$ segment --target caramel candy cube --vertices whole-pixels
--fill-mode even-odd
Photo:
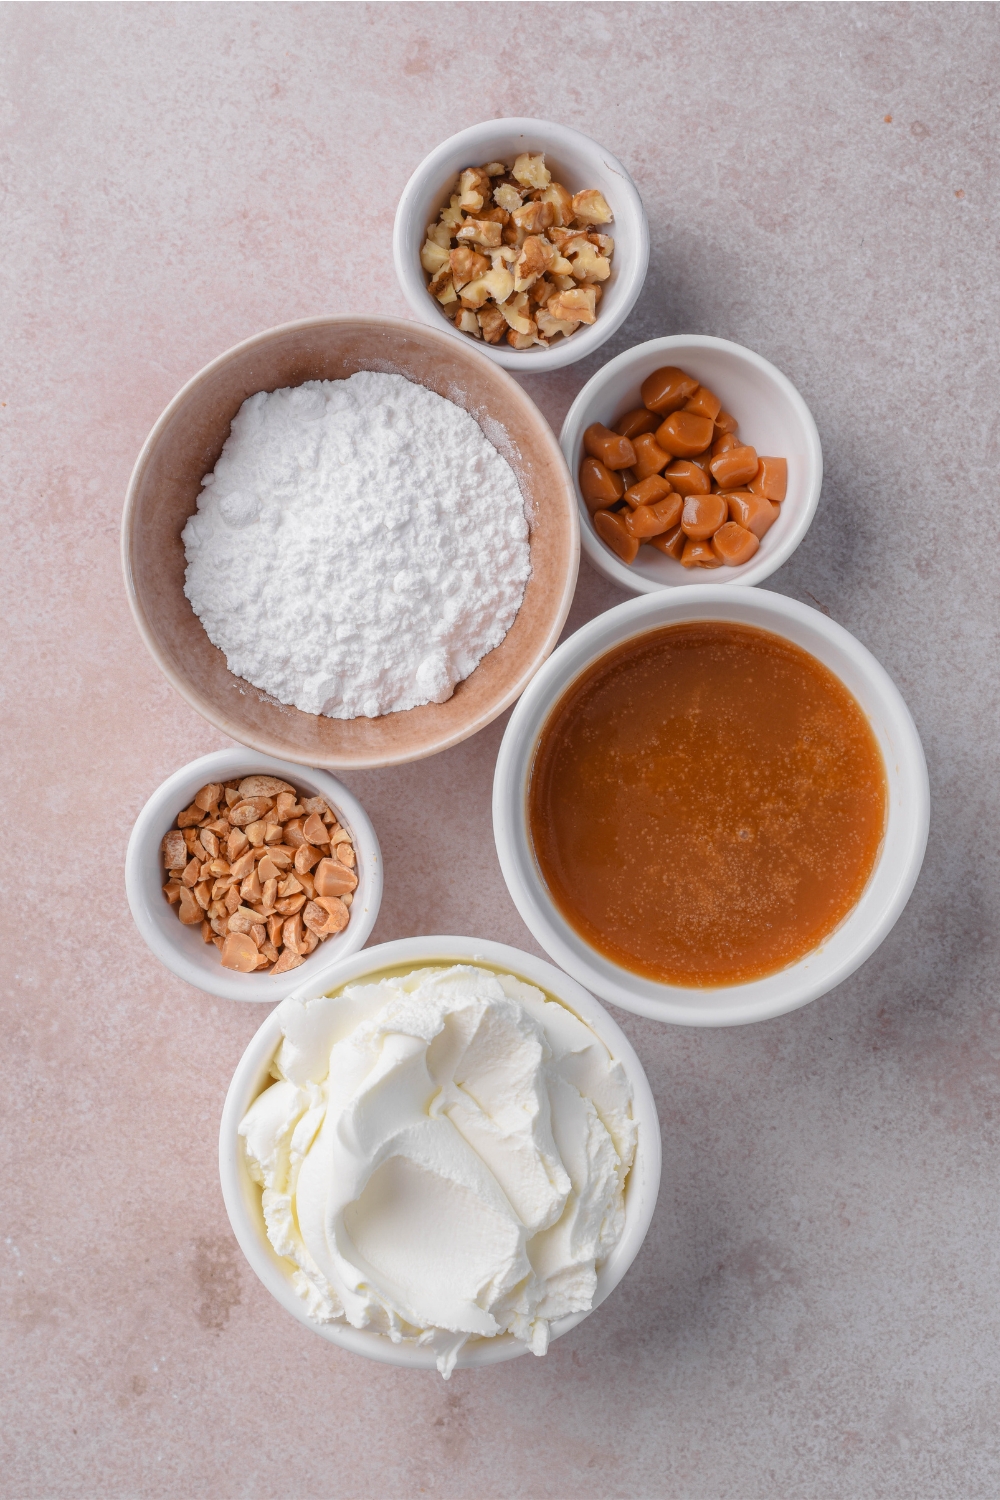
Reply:
[[[780,514],[777,506],[761,496],[746,492],[736,492],[725,496],[731,520],[750,532],[760,541]]]
[[[682,410],[671,413],[655,434],[658,445],[676,458],[692,458],[706,450],[712,441],[715,426],[708,417]]]
[[[707,540],[726,522],[728,511],[727,502],[723,496],[716,494],[692,495],[685,499],[680,523],[686,535],[693,540]]]
[[[652,433],[638,435],[633,441],[636,458],[634,469],[637,480],[642,480],[654,474],[661,473],[672,456],[658,444]]]
[[[689,460],[680,460],[670,464],[664,472],[664,478],[669,481],[675,491],[685,497],[694,494],[708,494],[711,489],[711,479],[705,469]]]
[[[697,391],[684,405],[682,410],[692,412],[707,417],[714,423],[721,408],[721,401],[709,390],[703,386],[699,386]]]
[[[642,383],[640,395],[644,405],[651,411],[664,415],[678,410],[695,394],[699,383],[677,367],[668,366],[655,371]]]
[[[653,474],[631,486],[625,492],[624,499],[634,508],[654,503],[662,499],[672,492],[671,484],[657,474]]]
[[[697,539],[688,536],[680,560],[683,566],[690,568],[695,567],[716,568],[722,565],[709,540]]]
[[[666,555],[680,561],[683,551],[688,539],[679,523],[667,532],[649,539],[649,544]]]
[[[606,510],[600,510],[595,513],[593,520],[595,531],[602,541],[626,563],[630,564],[634,561],[639,549],[639,541],[629,533],[623,518],[616,513]]]
[[[749,446],[737,446],[711,459],[709,466],[712,475],[722,490],[736,490],[757,476],[758,469],[758,457],[755,449]]]
[[[679,522],[684,502],[678,494],[672,493],[653,503],[640,506],[626,516],[625,521],[630,534],[641,541],[648,540],[672,529]]]
[[[585,457],[581,464],[579,474],[580,491],[591,514],[597,509],[609,507],[621,499],[625,489],[624,481],[618,472],[610,470],[600,460],[593,457]]]
[[[749,482],[748,487],[753,493],[760,495],[772,502],[780,503],[785,498],[787,486],[787,460],[783,458],[760,456],[757,475]]]
[[[760,544],[758,538],[749,531],[732,521],[728,521],[719,528],[712,538],[712,547],[720,559],[726,566],[739,566],[749,561],[758,549]]]
[[[616,422],[614,430],[634,443],[635,437],[646,434],[651,434],[659,424],[656,414],[647,410],[644,406],[628,412]]]
[[[610,470],[619,470],[631,467],[635,462],[635,452],[631,441],[599,423],[594,423],[586,429],[583,436],[583,443],[586,454],[599,460]]]

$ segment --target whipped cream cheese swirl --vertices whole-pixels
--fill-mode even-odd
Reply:
[[[316,1322],[340,1321],[432,1347],[446,1378],[466,1340],[511,1332],[539,1355],[546,1353],[550,1321],[592,1306],[597,1267],[621,1237],[624,1224],[623,1188],[635,1151],[629,1079],[595,1034],[566,1008],[517,978],[465,964],[426,968],[304,1001],[289,997],[277,1008],[284,1036],[271,1070],[277,1081],[257,1097],[240,1125],[249,1171],[260,1187],[268,1236],[276,1252],[294,1264],[293,1284]]]

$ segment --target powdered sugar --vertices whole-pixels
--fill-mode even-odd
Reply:
[[[213,643],[225,653],[230,670],[288,705],[337,718],[372,717],[446,699],[507,633],[521,604],[530,569],[527,522],[517,478],[468,412],[401,375],[364,371],[340,381],[318,381],[248,398],[233,421],[230,436],[182,534],[187,558],[185,592]]]

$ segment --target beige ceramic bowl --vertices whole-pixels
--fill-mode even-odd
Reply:
[[[446,333],[397,319],[344,316],[307,319],[256,335],[211,362],[178,393],[154,426],[139,456],[129,484],[122,523],[122,563],[129,601],[142,638],[170,682],[200,713],[233,738],[268,755],[306,765],[330,768],[372,767],[414,761],[462,741],[492,721],[517,698],[556,644],[573,596],[579,563],[579,525],[572,483],[554,435],[533,403],[506,372]],[[229,671],[223,653],[211,643],[183,592],[185,561],[180,533],[195,508],[202,477],[215,467],[236,412],[250,395],[320,379],[343,379],[362,369],[397,372],[469,410],[518,476],[529,524],[532,572],[518,616],[502,644],[487,655],[449,700],[373,719],[333,720],[285,706]]]

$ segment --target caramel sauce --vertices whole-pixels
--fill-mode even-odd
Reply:
[[[698,622],[651,631],[610,651],[578,678],[549,715],[536,748],[528,790],[528,819],[537,863],[557,908],[578,934],[605,956],[634,973],[675,985],[708,987],[747,982],[775,973],[816,948],[856,906],[876,864],[887,820],[887,786],[883,760],[869,722],[849,690],[813,656],[770,632],[727,622]]]

